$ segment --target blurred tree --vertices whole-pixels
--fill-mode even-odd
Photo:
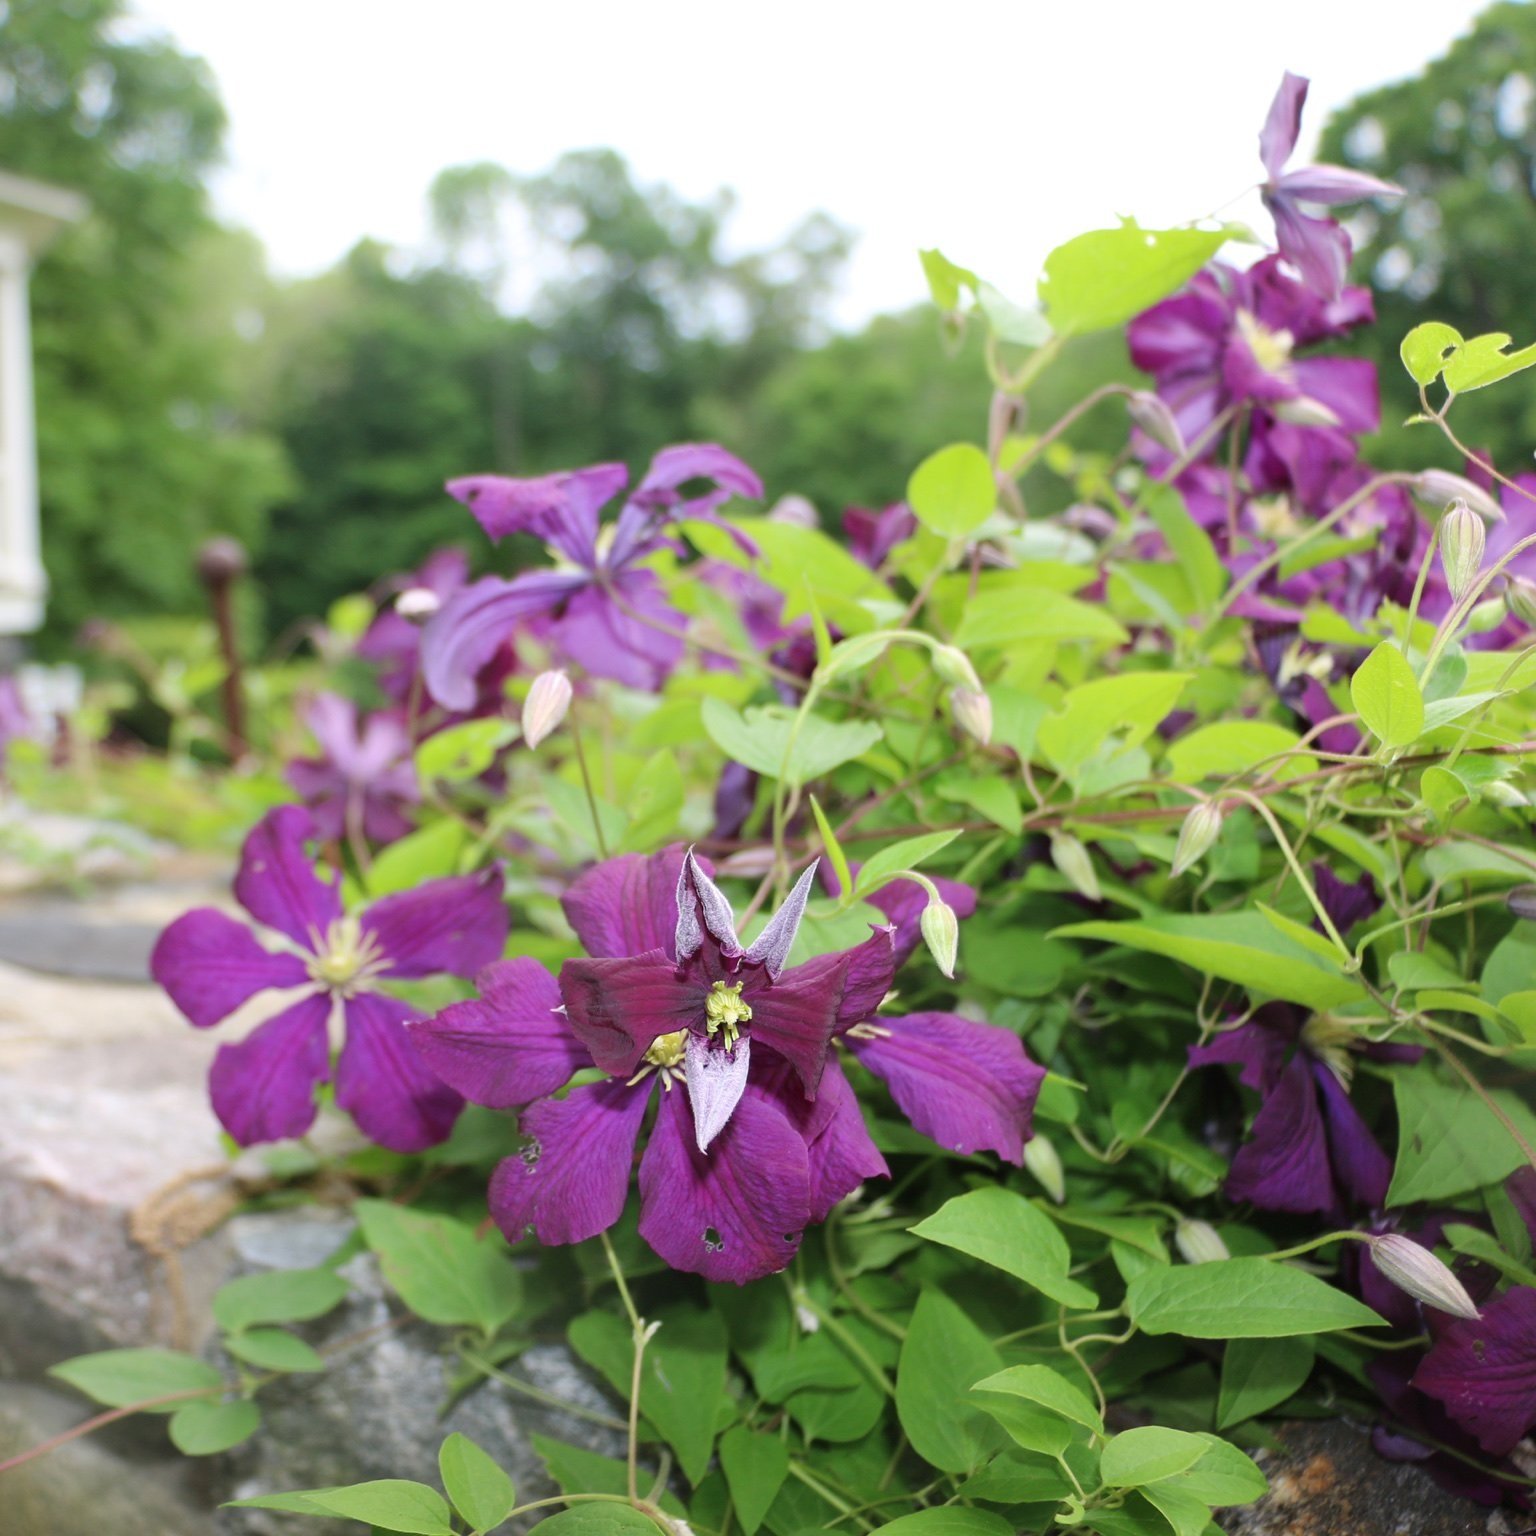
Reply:
[[[193,550],[208,533],[224,531],[258,545],[266,508],[285,482],[281,452],[273,440],[246,429],[235,409],[239,363],[259,312],[264,276],[256,243],[217,228],[208,213],[202,182],[219,152],[225,119],[203,64],[162,41],[130,34],[120,0],[9,0],[0,23],[0,167],[82,191],[93,205],[89,221],[60,239],[34,277],[33,301],[44,556],[53,583],[47,635],[57,642],[90,614],[188,609],[200,603],[192,570]]]
[[[1356,276],[1377,288],[1379,324],[1361,340],[1381,369],[1385,428],[1374,458],[1387,466],[1421,466],[1428,456],[1450,465],[1455,458],[1430,431],[1400,425],[1417,406],[1416,391],[1397,360],[1400,339],[1414,325],[1431,318],[1447,322],[1468,336],[1495,330],[1512,332],[1517,346],[1536,341],[1536,275],[1528,256],[1536,246],[1536,6],[1504,0],[1482,13],[1470,33],[1413,79],[1365,94],[1334,115],[1324,134],[1319,159],[1361,167],[1400,183],[1407,196],[1350,221],[1357,240]],[[1501,389],[1468,396],[1456,406],[1456,423],[1463,440],[1489,449],[1504,467],[1527,467],[1536,432],[1536,385],[1528,374]]]

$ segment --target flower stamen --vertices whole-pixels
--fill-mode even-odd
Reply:
[[[743,982],[730,985],[721,980],[714,983],[705,1003],[706,1031],[710,1039],[720,1034],[727,1049],[734,1047],[739,1037],[741,1025],[751,1021],[753,1014],[752,1009],[742,998]]]

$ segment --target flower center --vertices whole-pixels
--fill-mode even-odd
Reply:
[[[1349,1024],[1314,1014],[1303,1027],[1301,1036],[1304,1046],[1327,1068],[1346,1091],[1350,1088],[1354,1070],[1354,1063],[1348,1050],[1358,1037]]]
[[[308,961],[309,976],[317,984],[343,996],[350,996],[364,989],[373,976],[387,967],[388,961],[373,932],[364,933],[357,917],[347,916],[332,921],[322,939],[317,939],[314,953]]]
[[[663,1069],[669,1069],[677,1066],[683,1061],[686,1049],[687,1030],[680,1030],[657,1037],[645,1052],[644,1060],[651,1065]]]
[[[720,1034],[727,1049],[733,1047],[739,1036],[739,1026],[749,1022],[753,1017],[752,1009],[742,998],[743,983],[728,985],[722,980],[714,983],[706,999],[705,1008],[706,1033],[712,1038]]]
[[[1294,342],[1293,334],[1287,330],[1272,330],[1264,326],[1247,310],[1238,310],[1236,317],[1237,329],[1259,367],[1267,373],[1281,373],[1289,363]]]

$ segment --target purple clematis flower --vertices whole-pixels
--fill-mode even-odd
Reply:
[[[359,656],[378,665],[380,686],[397,704],[408,705],[419,675],[421,640],[426,615],[408,616],[393,603],[380,609],[355,647]],[[392,578],[385,589],[398,600],[407,593],[428,595],[439,608],[468,584],[469,561],[463,550],[449,547],[434,551],[417,570]]]
[[[484,475],[450,481],[448,492],[468,506],[493,541],[518,532],[540,537],[560,559],[557,566],[526,571],[510,581],[486,576],[452,597],[428,625],[423,640],[424,675],[429,692],[444,707],[463,711],[474,703],[474,677],[519,626],[539,617],[548,620],[550,640],[565,657],[590,672],[641,689],[656,690],[681,657],[684,617],[668,604],[656,576],[639,562],[668,542],[663,528],[679,519],[717,520],[717,509],[732,496],[761,497],[761,481],[743,462],[713,444],[684,444],[661,450],[609,529],[599,529],[600,509],[624,490],[629,476],[624,465],[608,463],[526,480]],[[711,490],[687,499],[678,488],[697,479],[712,482]]]
[[[1444,1405],[1446,1413],[1491,1456],[1507,1456],[1536,1425],[1536,1287],[1516,1286],[1485,1305],[1478,1319],[1450,1319],[1437,1326],[1435,1342],[1412,1377],[1413,1387]]]
[[[356,705],[339,695],[324,693],[311,700],[304,717],[321,750],[320,757],[295,759],[285,770],[285,779],[310,809],[318,836],[325,841],[360,836],[379,846],[396,840],[411,831],[414,824],[406,809],[419,801],[420,796],[409,734],[402,718],[391,712],[375,712],[360,720]]]
[[[898,544],[913,536],[918,528],[916,517],[905,503],[893,503],[879,511],[858,507],[847,507],[842,514],[842,526],[849,553],[872,570],[878,571]]]
[[[609,1228],[622,1214],[642,1123],[654,1099],[657,1113],[640,1165],[640,1234],[670,1266],[741,1284],[784,1268],[798,1249],[801,1231],[868,1173],[883,1171],[837,1062],[825,1054],[833,1030],[860,1021],[878,1005],[892,974],[889,936],[880,932],[853,951],[781,970],[801,910],[791,901],[754,947],[742,951],[729,924],[729,907],[700,862],[676,848],[653,856],[625,855],[598,865],[574,882],[561,904],[592,959],[567,962],[560,983],[529,959],[494,965],[478,979],[482,999],[454,1006],[412,1030],[427,1064],[470,1099],[499,1108],[520,1107],[529,1147],[497,1168],[490,1191],[491,1214],[514,1241],[530,1229],[546,1244],[579,1242]],[[552,1098],[578,1070],[595,1065],[615,1074]],[[727,1081],[737,1061],[747,1068],[749,1032],[759,1045],[739,1091]],[[813,1070],[820,1091],[812,1104],[805,1095],[801,1069]],[[663,1020],[631,1024],[657,1006],[670,1010]]]
[[[345,1038],[335,1065],[336,1101],[376,1143],[398,1151],[417,1151],[445,1139],[463,1105],[459,1095],[443,1085],[423,1066],[402,1026],[417,1010],[379,989],[379,983],[446,973],[468,977],[502,953],[508,930],[500,872],[430,880],[413,890],[384,897],[355,914],[343,914],[339,877],[327,882],[318,877],[306,847],[316,835],[309,813],[290,805],[268,813],[246,839],[233,890],[250,917],[280,940],[282,948],[267,949],[245,924],[214,908],[197,908],[174,921],[161,935],[151,956],[151,974],[195,1027],[210,1027],[268,989],[298,993],[240,1043],[221,1046],[210,1070],[213,1109],[231,1136],[243,1146],[302,1135],[317,1116],[315,1088],[332,1076],[328,1031],[333,1016],[344,1021]]]
[[[1348,233],[1331,219],[1313,217],[1301,211],[1304,204],[1332,206],[1359,202],[1374,197],[1401,195],[1401,188],[1360,172],[1332,165],[1310,165],[1287,171],[1285,167],[1295,148],[1310,81],[1286,71],[1260,134],[1260,157],[1267,177],[1261,192],[1266,206],[1274,218],[1278,248],[1311,288],[1326,299],[1335,299],[1342,289],[1352,251]]]

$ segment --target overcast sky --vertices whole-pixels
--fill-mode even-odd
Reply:
[[[164,29],[213,67],[230,115],[229,164],[215,185],[220,211],[260,234],[281,274],[322,270],[365,234],[410,247],[425,237],[425,189],[443,166],[487,159],[533,173],[570,148],[615,146],[646,180],[667,180],[693,198],[730,185],[740,198],[730,237],[738,249],[773,242],[814,208],[830,212],[860,236],[837,312],[846,324],[925,295],[915,251],[933,244],[1012,294],[1027,299],[1043,254],[1061,240],[1130,212],[1146,223],[1176,222],[1217,211],[1263,224],[1255,200],[1230,203],[1257,179],[1256,132],[1283,68],[1312,77],[1303,151],[1331,108],[1365,89],[1415,72],[1465,30],[1481,6],[1469,0],[1297,0],[1261,7],[1235,0],[907,0],[784,0],[752,7],[730,0],[593,0],[568,4],[500,0],[133,0],[142,24]]]

